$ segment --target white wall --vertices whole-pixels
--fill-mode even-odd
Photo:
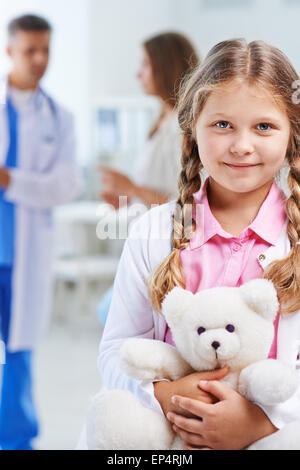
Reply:
[[[141,94],[140,86],[136,78],[141,52],[141,44],[145,39],[154,34],[171,29],[181,30],[180,21],[177,13],[178,7],[184,0],[92,0],[92,13],[91,34],[92,54],[94,58],[92,65],[92,85],[93,95],[114,94]]]
[[[178,2],[177,8],[178,21],[185,32],[190,33],[196,44],[205,55],[214,44],[225,39],[237,37],[244,37],[249,41],[259,39],[264,40],[278,47],[286,53],[300,73],[300,58],[299,53],[300,45],[298,36],[300,12],[300,0],[189,0]]]

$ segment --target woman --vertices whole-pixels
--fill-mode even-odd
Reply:
[[[101,167],[102,181],[103,188],[101,197],[116,208],[119,208],[119,196],[127,196],[130,202],[137,200],[149,206],[153,204],[162,204],[175,197],[177,190],[177,180],[180,169],[181,139],[180,131],[177,121],[176,107],[177,103],[177,91],[183,77],[192,71],[199,61],[196,51],[187,38],[177,33],[170,32],[155,36],[145,41],[143,45],[143,55],[138,77],[145,93],[157,97],[161,103],[161,114],[151,129],[147,143],[137,160],[132,180],[126,176],[112,169]]]

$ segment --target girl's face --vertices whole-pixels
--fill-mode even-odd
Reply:
[[[210,95],[197,121],[195,131],[201,162],[211,178],[222,187],[237,193],[244,193],[253,191],[272,181],[282,165],[285,158],[290,136],[290,125],[288,117],[285,112],[272,98],[270,93],[255,86],[250,86],[246,84],[239,84],[231,82],[213,91]]]
[[[153,76],[153,72],[151,63],[150,58],[146,50],[143,50],[143,53],[139,72],[138,72],[137,76],[139,79],[143,88],[144,92],[149,95],[154,95],[156,94],[155,89],[155,85]]]

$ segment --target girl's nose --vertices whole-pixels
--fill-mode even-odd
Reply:
[[[233,155],[238,156],[242,156],[252,154],[254,151],[254,147],[251,141],[249,134],[245,133],[239,133],[241,134],[236,134],[235,138],[232,143],[230,147],[230,151]]]

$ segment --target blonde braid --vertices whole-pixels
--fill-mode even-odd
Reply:
[[[298,243],[300,239],[300,170],[299,145],[297,137],[293,137],[288,158],[290,169],[288,177],[288,183],[291,194],[286,203],[286,212],[288,220],[287,228],[287,232],[291,245],[291,249],[287,257],[281,260],[272,263],[265,269],[264,277],[272,280],[277,290],[279,300],[282,305],[282,313],[292,313],[300,308],[300,246]]]
[[[201,186],[201,181],[200,172],[203,167],[198,154],[198,148],[193,138],[189,135],[183,136],[182,153],[182,170],[179,177],[179,181],[178,185],[180,194],[175,207],[175,212],[172,217],[173,228],[172,233],[172,245],[173,249],[171,252],[149,277],[149,298],[154,309],[159,312],[161,311],[161,305],[164,298],[169,291],[176,286],[185,287],[185,282],[181,273],[180,256],[180,251],[189,244],[189,240],[195,228],[195,223],[193,220],[190,227],[186,228],[185,223],[189,214],[190,208],[194,209],[194,201],[193,194],[197,192]]]

